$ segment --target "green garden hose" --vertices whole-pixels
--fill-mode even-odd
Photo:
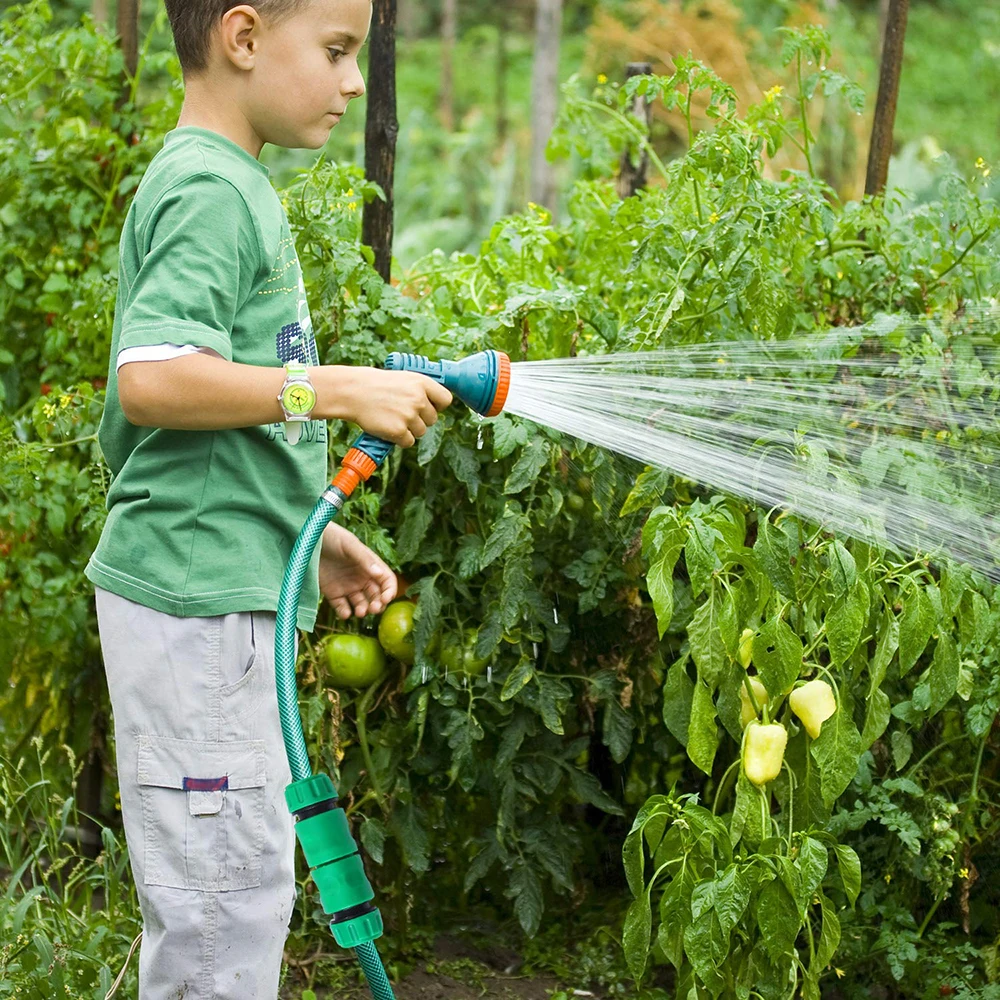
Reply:
[[[342,947],[354,949],[375,1000],[393,1000],[393,991],[373,941],[383,932],[382,916],[372,902],[374,894],[331,779],[326,774],[312,774],[300,717],[295,677],[295,646],[297,611],[304,576],[326,527],[343,506],[355,487],[374,473],[392,449],[392,444],[364,433],[344,457],[340,471],[315,504],[293,546],[281,586],[276,617],[275,658],[277,698],[283,738],[293,781],[285,790],[286,801],[296,821],[295,829],[336,941]],[[492,417],[501,411],[510,384],[510,362],[505,354],[487,350],[458,362],[434,361],[415,355],[392,354],[386,361],[387,369],[416,371],[443,384],[478,413]]]

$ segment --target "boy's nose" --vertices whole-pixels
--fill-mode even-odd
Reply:
[[[361,97],[365,94],[366,90],[364,79],[359,68],[356,67],[356,73],[347,78],[342,88],[342,93],[346,96],[353,98]]]

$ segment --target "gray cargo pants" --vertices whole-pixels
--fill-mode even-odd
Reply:
[[[293,821],[282,795],[291,778],[281,737],[274,678],[275,613],[262,611],[232,613],[213,617],[175,617],[96,588],[98,625],[113,711],[121,805],[128,850],[143,917],[143,936],[139,959],[139,1000],[276,1000],[284,944],[295,898]]]

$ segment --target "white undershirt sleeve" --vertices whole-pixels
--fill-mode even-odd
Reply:
[[[125,364],[129,362],[166,360],[192,353],[204,353],[219,357],[223,356],[211,348],[192,345],[180,345],[169,343],[163,344],[125,348],[118,352],[116,360],[116,372]]]

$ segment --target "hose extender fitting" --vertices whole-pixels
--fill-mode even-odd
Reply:
[[[339,804],[333,783],[327,774],[318,774],[288,785],[285,791],[286,802],[295,819],[295,832],[309,866],[336,941],[342,948],[353,948],[376,939],[383,934],[383,922],[379,912],[372,902],[374,892],[366,876],[356,843],[351,835],[346,814]]]

